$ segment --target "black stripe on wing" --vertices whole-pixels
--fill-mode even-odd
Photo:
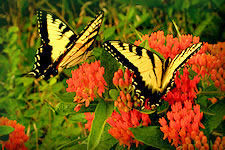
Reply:
[[[103,47],[117,60],[123,65],[128,68],[133,72],[135,76],[133,79],[133,84],[135,87],[135,92],[140,99],[140,100],[144,101],[146,97],[147,98],[150,98],[149,105],[152,105],[159,104],[159,100],[161,96],[161,93],[156,92],[152,93],[152,89],[148,88],[143,80],[137,67],[135,66],[122,54],[109,42],[111,41],[107,41],[103,43]],[[142,57],[142,52],[143,48],[130,44],[129,45],[129,51],[132,52],[133,52],[133,47],[136,47],[135,51],[138,56]],[[153,53],[149,51],[147,51],[147,54],[153,65],[155,66],[155,64],[154,59],[151,59],[153,56]],[[119,45],[125,50],[125,49],[122,42],[118,41]]]
[[[104,16],[104,12],[101,10],[95,17],[92,21],[90,21],[88,25],[84,28],[76,38],[78,39],[75,42],[73,46],[76,46],[77,43],[80,44],[79,42],[81,38],[89,29],[90,28],[92,28],[93,22],[96,21],[97,18],[99,18],[100,22],[97,26],[95,26],[94,30],[93,30],[87,34],[85,39],[89,39],[86,42],[82,43],[82,46],[78,48],[80,49],[84,48],[89,43],[93,40],[94,40],[88,48],[87,46],[87,48],[84,53],[83,53],[75,58],[74,59],[74,60],[77,59],[83,60],[81,59],[86,56],[93,48],[94,43],[99,32],[101,25],[103,21]],[[63,55],[60,56],[59,61],[61,61],[69,52],[70,51],[66,51]],[[93,37],[89,38],[89,36],[90,36],[95,32],[97,32]],[[79,50],[72,54],[75,55],[79,52]],[[67,60],[65,60],[65,62],[62,63],[65,63],[64,67],[66,67],[66,64]],[[98,17],[101,16],[100,18]],[[73,57],[72,55],[71,57]]]
[[[38,10],[37,13],[38,29],[41,39],[41,42],[47,44],[48,44],[50,40],[49,40],[48,36],[47,23],[47,13],[43,11]]]
[[[52,13],[47,11],[39,10],[37,10],[36,15],[37,13],[38,30],[43,43],[49,43],[51,39],[49,39],[49,35],[47,25],[47,21],[51,21],[52,24],[54,24],[57,18],[61,22],[58,27],[59,31],[56,32],[59,32],[62,34],[59,36],[63,36],[66,32],[71,31],[73,32],[73,34],[70,38],[69,36],[70,41],[74,42],[77,38],[77,36],[69,25],[61,19]],[[52,20],[49,20],[47,17],[47,15],[50,15],[52,18]],[[60,31],[64,26],[66,27],[62,30],[64,31]],[[72,43],[67,43],[70,44]]]
[[[57,74],[57,70],[53,69],[54,68],[52,62],[51,58],[52,46],[46,44],[42,44],[40,48],[39,47],[35,56],[35,62],[33,66],[33,70],[27,74],[34,75],[35,78],[39,78],[42,76],[42,77],[43,78],[48,77],[45,75],[51,73],[49,72],[52,72],[52,74]],[[44,75],[43,77],[42,75],[43,75]],[[50,75],[49,76],[50,78]]]

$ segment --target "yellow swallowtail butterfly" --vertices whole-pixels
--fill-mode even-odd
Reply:
[[[142,106],[146,98],[149,98],[149,106],[153,107],[158,106],[161,102],[161,97],[169,91],[173,87],[174,83],[174,76],[177,70],[181,68],[190,58],[192,56],[199,51],[202,46],[202,43],[194,44],[186,49],[184,50],[173,59],[169,58],[164,60],[155,53],[141,47],[130,44],[119,42],[121,41],[106,41],[103,46],[111,55],[123,65],[130,69],[134,74],[133,82],[132,83],[134,87],[135,92],[138,97],[142,102]]]
[[[103,20],[104,13],[101,10],[96,16],[84,29],[79,35],[76,35],[72,29],[64,22],[55,15],[51,13],[45,11],[39,10],[37,13],[38,29],[41,39],[41,44],[40,49],[39,47],[35,56],[35,62],[32,71],[27,74],[32,75],[37,78],[49,79],[51,76],[55,76],[65,68],[69,68],[85,60],[89,56],[95,40],[98,33]]]

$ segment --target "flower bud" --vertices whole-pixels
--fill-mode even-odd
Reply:
[[[131,101],[131,96],[128,92],[126,95],[126,97],[127,101]]]
[[[123,91],[120,91],[120,96],[122,101],[125,102],[126,101],[126,97]]]
[[[113,84],[116,86],[120,85],[119,84],[119,82],[118,78],[114,77],[113,80]]]
[[[119,80],[119,85],[120,87],[124,87],[124,81],[121,77]]]
[[[120,69],[117,71],[120,78],[123,77],[123,73],[122,69]]]

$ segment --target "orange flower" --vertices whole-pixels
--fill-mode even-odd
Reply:
[[[100,61],[97,61],[90,64],[86,63],[83,63],[77,70],[71,71],[72,75],[72,78],[70,78],[66,81],[68,85],[67,92],[76,92],[76,96],[74,97],[74,101],[78,103],[77,108],[74,109],[77,111],[79,111],[82,104],[83,103],[85,103],[85,106],[88,107],[91,101],[94,101],[94,97],[95,99],[97,95],[101,97],[102,97],[102,93],[104,92],[107,85],[107,84],[104,79],[103,74],[104,76],[104,67],[101,67],[100,65]]]
[[[180,75],[180,78],[178,77],[175,78],[175,81],[176,87],[169,92],[168,92],[166,96],[163,97],[164,100],[169,102],[169,104],[174,104],[174,103],[179,101],[183,102],[188,99],[189,100],[193,101],[197,96],[198,89],[197,88],[197,84],[199,83],[200,79],[200,78],[196,76],[191,80],[189,77],[189,73],[187,68],[184,68],[183,71],[183,75]],[[179,75],[179,72],[177,72],[177,75]]]
[[[24,129],[26,128],[23,125],[19,124],[14,120],[9,120],[9,119],[5,117],[1,117],[0,120],[0,126],[4,125],[5,126],[10,126],[14,128],[14,130],[13,132],[9,134],[9,140],[7,141],[2,141],[0,142],[2,145],[2,149],[7,148],[5,149],[12,150],[25,150],[27,149],[24,143],[27,141],[28,141],[29,137],[26,135]]]
[[[181,35],[179,38],[175,37],[174,39],[173,35],[169,34],[165,36],[163,31],[159,31],[155,32],[152,32],[150,36],[146,35],[145,34],[142,38],[142,41],[139,40],[134,42],[135,45],[139,46],[143,41],[147,40],[150,48],[154,49],[155,50],[164,56],[164,58],[168,58],[169,57],[173,59],[173,58],[183,50],[190,46],[199,42],[199,37],[197,37],[190,35]],[[205,51],[205,46],[202,47],[204,48],[201,48],[200,52],[197,53],[201,53]]]
[[[181,102],[177,102],[171,106],[172,110],[167,112],[168,124],[167,123],[166,119],[163,117],[159,119],[159,122],[161,126],[160,129],[164,134],[164,140],[167,138],[170,143],[176,147],[183,144],[191,144],[189,143],[185,143],[189,140],[184,141],[186,137],[195,138],[196,135],[200,134],[199,127],[204,128],[204,125],[200,122],[203,116],[203,114],[200,110],[200,106],[196,105],[192,106],[192,102],[190,101],[185,101],[183,106]],[[196,133],[191,133],[194,132]]]
[[[117,100],[114,101],[114,105],[119,108],[119,110],[127,112],[131,109],[132,109],[133,105],[133,99],[131,99],[131,94],[130,96],[131,89],[130,91],[131,87],[133,74],[126,68],[125,72],[123,73],[122,69],[119,69],[116,73],[115,71],[113,79],[113,83],[119,90],[120,88],[120,94],[117,99]]]
[[[135,128],[141,125],[142,124],[143,126],[147,126],[152,122],[147,114],[143,114],[138,111],[134,109],[132,110],[128,112],[124,112],[122,111],[119,113],[115,111],[112,114],[112,115],[107,121],[111,127],[109,130],[109,133],[115,138],[119,140],[120,145],[128,146],[129,149],[132,143],[136,144],[136,148],[140,142],[135,139],[133,133],[128,129],[131,128]]]
[[[209,75],[214,82],[214,85],[218,88],[219,88],[223,91],[225,91],[225,42],[219,42],[216,44],[207,44],[206,48],[205,53],[199,54],[201,53],[196,54],[189,62],[192,66],[192,70],[193,70],[204,78],[205,74]],[[208,80],[207,78],[206,81]]]
[[[221,140],[221,137],[217,137],[212,147],[214,149],[212,150],[224,149],[225,147],[225,136],[223,136]]]

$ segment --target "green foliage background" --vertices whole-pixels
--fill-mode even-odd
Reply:
[[[105,18],[95,45],[93,53],[96,59],[100,59],[102,64],[106,69],[105,78],[108,84],[109,89],[113,87],[112,80],[113,72],[119,67],[118,63],[105,52],[100,44],[107,40],[120,40],[133,43],[134,41],[139,39],[134,29],[143,34],[149,34],[154,31],[162,30],[167,34],[177,35],[171,20],[174,20],[178,26],[181,34],[192,34],[200,37],[201,41],[212,43],[220,41],[225,41],[225,32],[224,28],[225,24],[225,0],[172,0],[168,1],[164,0],[117,0],[113,1],[101,0],[86,1],[78,0],[60,0],[62,1],[46,0],[7,0],[0,3],[0,116],[4,116],[21,124],[25,126],[30,138],[26,145],[30,149],[65,149],[78,148],[82,149],[87,147],[87,132],[80,123],[86,123],[82,112],[87,111],[95,111],[97,103],[92,103],[89,109],[82,109],[78,114],[73,111],[75,106],[72,102],[74,95],[64,95],[66,92],[66,80],[70,75],[70,69],[65,70],[64,73],[47,81],[42,81],[38,82],[31,78],[20,77],[20,75],[30,71],[34,62],[34,57],[36,50],[40,45],[40,40],[37,31],[35,10],[40,9],[46,10],[55,14],[67,22],[78,34],[84,27],[95,15],[102,8],[105,12]],[[101,138],[108,142],[100,142],[98,148],[109,149],[115,149],[117,141],[109,135],[105,135]],[[107,132],[107,124],[101,133]],[[106,110],[109,106],[102,104]],[[89,146],[94,145],[97,143],[89,143]],[[83,144],[77,145],[79,143]]]

